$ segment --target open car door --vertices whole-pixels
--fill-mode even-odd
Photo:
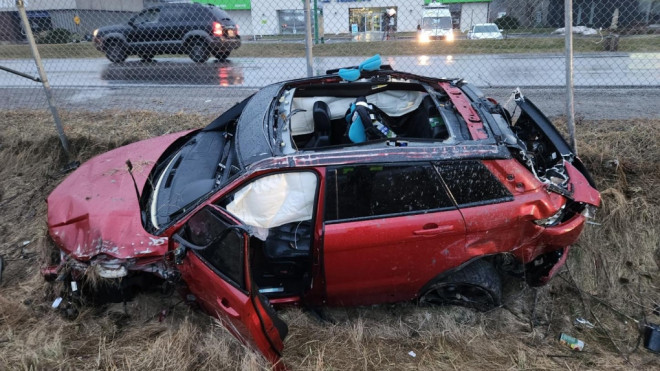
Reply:
[[[245,344],[261,352],[271,363],[283,366],[279,363],[284,339],[288,331],[287,325],[281,320],[251,279],[249,263],[249,236],[246,229],[221,208],[214,206],[207,206],[190,218],[187,223],[171,238],[179,244],[176,250],[176,258],[182,278],[197,301],[208,313],[218,318],[229,331]]]

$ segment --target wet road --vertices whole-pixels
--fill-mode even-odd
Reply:
[[[113,64],[103,58],[87,59],[47,59],[44,63],[52,87],[103,87],[167,85],[186,86],[208,85],[253,88],[283,80],[304,77],[306,73],[305,58],[232,58],[226,62],[212,61],[199,65],[185,58],[161,58],[151,62],[143,62],[133,59],[121,64]],[[461,77],[482,87],[507,87],[511,86],[554,87],[564,86],[564,58],[560,55],[508,55],[461,55],[407,56],[383,57],[383,63],[390,64],[393,68],[424,75],[443,77]],[[576,87],[607,86],[660,86],[660,53],[595,53],[574,56],[575,80]],[[315,74],[322,74],[328,69],[359,64],[365,57],[314,57]],[[0,76],[0,87],[34,87],[35,82],[4,72]],[[36,76],[37,72],[32,60],[0,60],[3,66]]]

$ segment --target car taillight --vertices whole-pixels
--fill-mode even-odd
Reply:
[[[218,22],[213,22],[213,34],[216,36],[222,36],[223,34],[223,30],[222,25]]]
[[[235,30],[236,34],[239,34],[239,25],[237,24],[235,24]]]

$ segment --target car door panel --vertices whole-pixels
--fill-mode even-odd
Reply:
[[[385,218],[378,221],[370,220],[331,224],[326,224],[324,234],[324,259],[327,301],[331,305],[365,305],[383,302],[392,302],[413,299],[427,282],[444,270],[462,263],[460,252],[465,248],[465,227],[460,211],[454,210],[399,217]],[[437,226],[432,233],[427,234],[425,226]]]
[[[214,235],[207,233],[211,242],[203,249],[195,250],[188,247],[179,267],[183,279],[196,300],[205,311],[214,316],[235,336],[244,343],[259,351],[271,362],[278,363],[283,346],[283,339],[286,335],[286,326],[269,307],[267,300],[259,296],[257,287],[252,282],[249,272],[249,259],[245,259],[249,252],[249,236],[242,230],[236,229],[235,222],[224,210],[216,207],[208,206],[192,217],[179,233],[186,235],[191,239],[192,229],[196,229],[197,236],[204,236],[203,228],[235,228],[227,233]],[[225,272],[221,271],[216,262],[221,257],[226,259],[229,255],[225,253],[216,254],[211,248],[237,248],[235,255],[242,253],[243,260],[238,262],[244,269],[233,268]],[[178,246],[179,249],[187,247],[183,244]],[[230,264],[226,260],[223,264]],[[221,236],[234,236],[230,238]]]
[[[448,195],[437,172],[428,162],[404,164],[375,164],[330,168],[326,174],[325,215],[323,255],[327,300],[330,305],[362,305],[413,299],[427,282],[444,270],[460,263],[460,253],[465,243],[465,226],[462,216]]]

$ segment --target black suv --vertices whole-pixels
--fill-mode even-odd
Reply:
[[[116,63],[121,63],[130,55],[138,55],[142,60],[149,61],[156,55],[165,54],[188,54],[194,62],[203,63],[212,55],[220,60],[224,60],[230,55],[231,51],[240,47],[241,41],[238,32],[238,25],[234,23],[226,12],[216,6],[193,3],[182,3],[178,4],[166,4],[148,8],[133,17],[125,24],[106,26],[95,30],[93,34],[93,40],[97,49],[105,53],[109,60]]]

